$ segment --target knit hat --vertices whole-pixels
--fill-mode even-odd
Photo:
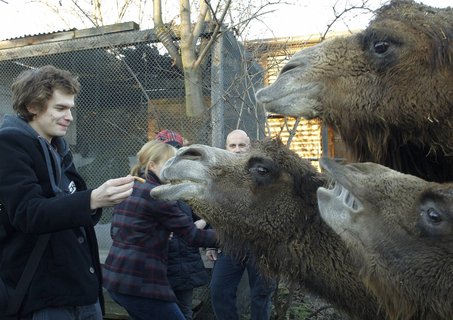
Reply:
[[[179,133],[169,130],[163,130],[156,134],[156,140],[159,140],[163,142],[171,145],[177,148],[181,148],[183,145],[183,138]]]

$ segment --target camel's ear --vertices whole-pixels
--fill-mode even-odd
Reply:
[[[268,140],[269,141],[273,143],[278,147],[282,146],[283,144],[282,140],[280,136],[275,136],[277,137],[269,137]]]

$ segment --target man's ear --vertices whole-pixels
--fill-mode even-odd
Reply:
[[[34,115],[37,115],[39,110],[38,109],[36,105],[34,104],[30,104],[26,107],[28,111],[28,112]]]

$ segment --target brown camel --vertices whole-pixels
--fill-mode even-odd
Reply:
[[[329,159],[322,159],[321,164],[332,176],[335,182],[332,189],[319,188],[318,192],[318,203],[322,217],[342,238],[354,254],[363,281],[379,299],[388,313],[390,319],[421,319],[428,320],[453,318],[453,239],[453,184],[440,184],[426,181],[411,175],[403,174],[374,163],[360,163],[343,166]]]
[[[358,271],[353,264],[345,244],[336,233],[321,220],[317,205],[316,190],[326,183],[325,177],[320,173],[307,161],[300,158],[280,142],[275,140],[254,143],[250,152],[246,154],[235,154],[224,150],[203,145],[194,145],[180,149],[175,157],[167,162],[161,173],[161,178],[172,183],[153,189],[151,196],[171,200],[178,199],[187,200],[196,211],[219,231],[225,249],[236,253],[246,245],[252,250],[262,271],[304,284],[310,290],[318,294],[354,319],[384,319],[375,297],[368,292],[358,275]]]
[[[445,182],[453,179],[453,8],[438,9],[408,0],[393,0],[390,4],[382,7],[364,31],[347,37],[335,38],[299,52],[292,57],[273,84],[257,92],[256,99],[270,112],[307,118],[319,118],[327,124],[333,126],[342,138],[353,162],[375,162],[405,173],[409,173],[430,181]]]

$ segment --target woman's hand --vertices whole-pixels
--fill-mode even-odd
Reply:
[[[198,229],[203,229],[205,228],[207,224],[205,220],[203,219],[201,219],[194,222],[194,223]]]

